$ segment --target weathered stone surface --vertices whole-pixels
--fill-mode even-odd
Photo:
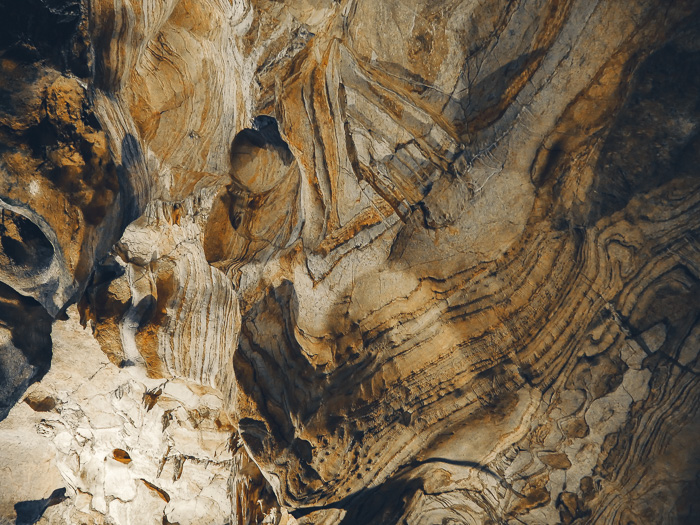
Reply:
[[[695,1],[467,0],[434,1],[98,0],[41,2],[30,2],[10,18],[0,53],[0,166],[2,327],[0,410],[6,407],[0,468],[6,475],[0,511],[21,521],[123,523],[683,523],[697,521],[700,316],[700,142],[700,8]],[[49,475],[35,483],[31,464],[45,465]],[[24,26],[17,13],[35,13],[36,22]]]
[[[89,332],[79,325],[77,311],[71,311],[70,320],[56,322],[52,333],[53,351],[51,369],[41,381],[30,388],[23,403],[17,404],[2,424],[2,456],[3,474],[0,489],[3,515],[10,515],[14,503],[47,497],[55,489],[66,488],[70,498],[46,509],[46,517],[50,523],[160,523],[165,518],[172,522],[209,523],[213,516],[231,515],[230,479],[234,460],[233,426],[216,390],[180,380],[150,380],[142,370],[134,367],[120,369],[109,361]]]

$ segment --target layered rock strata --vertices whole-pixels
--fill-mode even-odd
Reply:
[[[8,14],[0,55],[0,149],[1,263],[0,440],[0,512],[20,523],[596,523],[691,523],[697,519],[700,316],[700,134],[700,6],[695,2],[544,0],[432,1],[306,0],[290,3],[260,0],[38,0],[24,4],[0,3]]]

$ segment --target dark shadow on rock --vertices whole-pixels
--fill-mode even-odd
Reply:
[[[295,332],[299,310],[298,298],[292,282],[285,279],[278,287],[272,288],[260,302],[252,306],[244,316],[240,346],[233,360],[242,368],[234,367],[242,388],[249,390],[252,397],[260,399],[261,406],[265,406],[267,401],[282,404],[283,400],[277,397],[280,392],[285,404],[292,413],[282,418],[275,418],[280,435],[291,444],[294,433],[292,419],[306,421],[320,410],[327,410],[329,397],[347,397],[347,402],[355,397],[357,384],[364,378],[372,377],[377,370],[374,355],[368,354],[364,358],[341,345],[337,352],[349,352],[338,366],[329,373],[324,366],[313,367],[296,337]],[[346,320],[338,316],[337,326],[329,327],[329,332],[347,334],[356,330],[356,326],[346,327]],[[283,385],[279,385],[279,378],[286,378]],[[357,339],[361,339],[360,334],[354,334]]]
[[[118,178],[120,187],[121,207],[123,211],[121,232],[141,214],[137,207],[135,191],[130,176],[130,171],[134,170],[138,163],[142,162],[143,153],[137,139],[132,134],[127,133],[122,140],[121,145],[121,150],[122,164],[117,169]]]
[[[3,337],[0,346],[0,421],[6,417],[10,410],[24,393],[30,384],[41,379],[50,368],[52,353],[51,331],[53,319],[36,300],[23,296],[4,283],[0,283],[0,334],[5,333],[10,337]]]
[[[296,510],[291,513],[297,519],[317,511],[329,509],[344,509],[346,513],[340,525],[355,525],[359,524],[372,525],[382,525],[399,522],[411,500],[419,490],[423,489],[423,480],[419,478],[413,479],[392,479],[374,488],[364,489],[344,498],[336,503],[321,507],[310,507]]]
[[[67,499],[65,488],[60,488],[53,491],[51,495],[47,498],[39,500],[33,500],[20,502],[15,504],[14,508],[17,516],[16,521],[16,525],[33,525],[38,522],[48,507],[58,504]]]
[[[363,490],[346,508],[347,512],[340,525],[350,525],[362,523],[369,525],[380,525],[397,522],[405,512],[406,508],[416,493],[423,488],[423,479],[418,478],[407,480],[391,480],[374,489]]]
[[[25,216],[2,207],[0,211],[0,259],[4,255],[10,266],[22,271],[43,271],[49,266],[54,254],[54,248],[38,226]]]
[[[515,78],[522,74],[531,64],[541,59],[544,55],[544,50],[537,50],[530,53],[525,53],[497,69],[477,83],[467,92],[467,96],[460,100],[460,104],[464,109],[464,113],[469,122],[471,131],[485,129],[498,119],[509,105],[503,103],[507,97],[513,97],[513,93],[509,93]]]
[[[252,127],[257,133],[264,145],[270,145],[284,149],[289,151],[288,145],[283,139],[280,134],[277,122],[275,118],[265,115],[261,115],[254,118]]]
[[[599,219],[624,208],[635,195],[648,192],[676,178],[697,177],[700,173],[697,168],[700,161],[700,101],[700,51],[691,43],[700,37],[700,23],[696,22],[686,30],[688,34],[668,44],[652,54],[640,65],[633,77],[629,94],[614,122],[602,148],[596,168],[597,177],[589,195],[592,205],[587,218],[588,224],[593,224]]]
[[[363,416],[370,407],[359,408],[349,419],[346,413],[356,400],[358,384],[376,374],[378,363],[371,353],[361,357],[359,353],[353,354],[350,346],[344,342],[350,336],[360,339],[360,334],[352,335],[356,328],[345,326],[347,319],[341,315],[337,316],[337,324],[329,330],[332,334],[343,333],[346,339],[337,338],[336,360],[343,363],[329,371],[324,365],[313,366],[295,334],[299,305],[293,283],[284,280],[278,287],[273,288],[257,303],[251,306],[243,317],[240,344],[233,358],[238,388],[255,402],[258,419],[244,418],[238,423],[241,436],[257,460],[283,462],[298,466],[297,476],[291,481],[298,492],[292,497],[313,500],[321,489],[320,478],[311,465],[315,451],[303,440],[295,440],[295,421],[306,423],[313,418],[321,418],[326,421],[330,432],[342,443],[361,442],[362,432],[352,428],[352,423]]]
[[[676,502],[677,518],[678,525],[695,525],[700,522],[700,473],[698,473],[694,480],[687,483],[679,498]]]
[[[364,489],[348,496],[337,502],[326,506],[309,507],[295,510],[291,514],[297,519],[317,511],[331,509],[341,509],[347,511],[340,525],[349,525],[364,524],[371,525],[382,525],[396,523],[403,523],[402,519],[416,493],[423,490],[424,483],[422,478],[416,475],[414,470],[422,465],[430,463],[440,463],[473,468],[487,474],[500,482],[506,489],[514,490],[499,475],[482,464],[472,461],[436,457],[423,460],[415,460],[401,469],[397,476],[376,487]],[[517,496],[522,497],[522,495],[514,491]]]
[[[285,280],[279,287],[273,289],[257,304],[251,308],[243,320],[240,345],[234,357],[234,369],[241,388],[258,401],[259,411],[265,416],[275,443],[291,446],[294,436],[293,417],[305,419],[308,410],[320,405],[321,399],[310,398],[308,394],[316,391],[313,387],[314,380],[319,380],[318,374],[302,356],[302,351],[293,334],[295,317],[298,306],[293,284]],[[242,438],[258,451],[256,445],[266,431],[261,423],[245,418],[240,423]],[[282,410],[274,410],[284,404],[294,411],[289,412]],[[265,318],[278,320],[282,323],[265,323]],[[279,378],[290,378],[280,385]],[[283,356],[284,360],[275,359],[275,356]],[[266,331],[260,332],[258,327],[263,327]],[[274,341],[277,348],[269,346]]]
[[[32,61],[43,59],[47,59],[61,70],[70,70],[78,76],[86,77],[90,74],[88,62],[88,45],[84,34],[79,29],[80,20],[84,15],[80,0],[0,0],[0,49],[8,49],[11,55]]]
[[[291,163],[294,159],[293,155],[287,144],[281,136],[276,119],[272,117],[264,115],[256,116],[252,123],[252,127],[241,130],[236,136],[232,144],[232,157],[234,160],[236,155],[241,155],[250,154],[250,150],[255,148],[260,149],[267,148],[276,149],[279,153],[285,164]],[[233,163],[235,167],[235,159]]]

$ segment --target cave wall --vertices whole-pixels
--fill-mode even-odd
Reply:
[[[470,523],[693,523],[697,520],[700,317],[700,127],[700,6],[694,1],[490,0],[486,1],[254,0],[2,0],[0,55],[0,329],[0,514],[21,523]]]

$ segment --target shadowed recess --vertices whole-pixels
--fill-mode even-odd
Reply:
[[[16,525],[33,525],[39,521],[48,507],[58,504],[67,499],[65,488],[60,488],[53,491],[49,497],[42,499],[19,502],[14,505],[17,516]]]
[[[38,227],[29,219],[2,207],[0,211],[0,262],[5,267],[13,267],[20,271],[40,271],[49,266],[54,252],[53,246]]]
[[[18,401],[30,384],[41,379],[50,367],[52,354],[51,337],[52,318],[36,300],[21,295],[4,283],[0,283],[0,420],[4,419],[11,408]]]

